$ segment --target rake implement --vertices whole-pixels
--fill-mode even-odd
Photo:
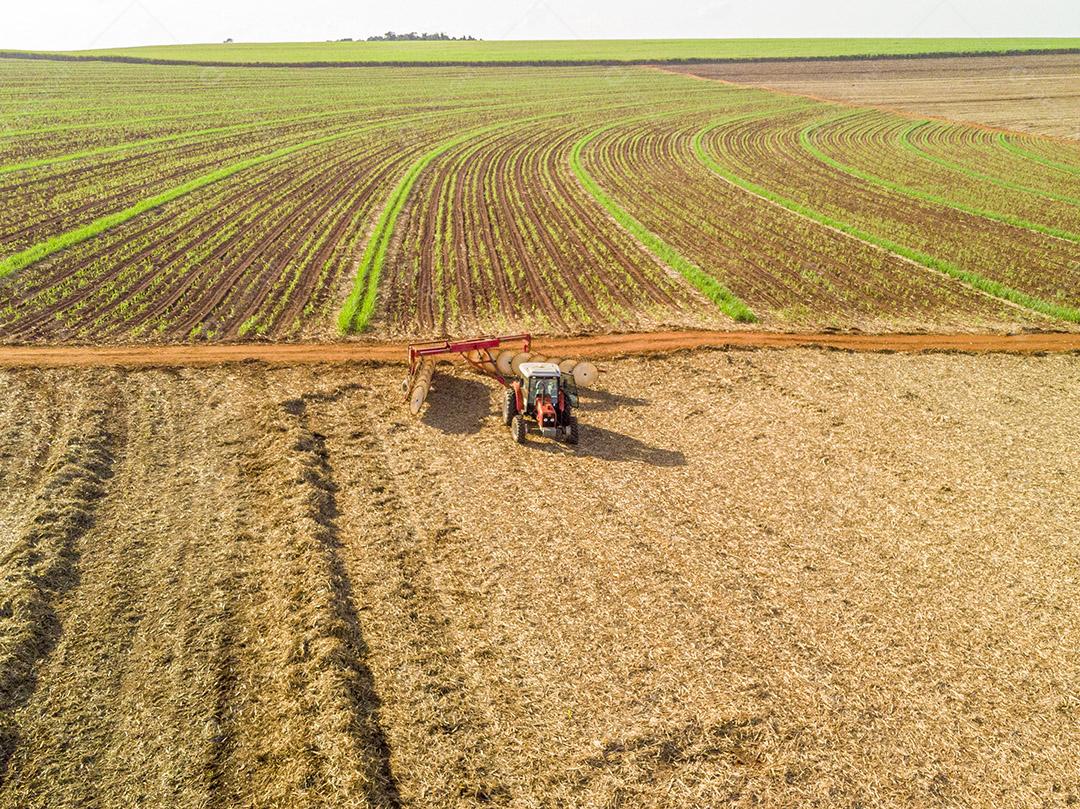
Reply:
[[[597,380],[597,368],[590,363],[550,358],[531,353],[532,335],[525,333],[519,334],[488,336],[455,341],[443,340],[409,344],[409,373],[402,383],[402,392],[413,416],[419,413],[429,393],[438,359],[459,355],[477,371],[496,380],[505,388],[510,388],[522,364],[529,362],[546,362],[556,364],[562,373],[573,376],[579,386],[588,386]]]
[[[411,344],[409,348],[409,374],[402,384],[402,390],[413,414],[418,414],[426,399],[430,388],[437,358],[461,355],[477,371],[495,379],[504,386],[509,386],[510,369],[498,364],[498,356],[510,353],[528,354],[533,339],[530,334],[516,334],[475,338],[456,341],[445,340]],[[502,347],[520,345],[520,352],[509,352]]]

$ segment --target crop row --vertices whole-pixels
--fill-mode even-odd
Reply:
[[[129,155],[114,155],[31,171],[0,176],[0,193],[14,203],[0,212],[0,252],[14,253],[102,216],[224,168],[292,145],[332,134],[333,130],[292,125],[254,134],[244,133],[167,145]]]
[[[1001,317],[1001,307],[949,281],[921,270],[899,257],[775,205],[713,173],[697,159],[692,136],[710,119],[709,112],[610,127],[591,140],[581,157],[584,167],[603,189],[640,224],[661,238],[684,260],[723,283],[764,322],[870,328],[909,328],[920,322],[951,324],[994,321]],[[735,116],[739,120],[753,120],[764,113],[744,112]]]
[[[773,116],[724,122],[710,128],[700,143],[699,156],[720,166],[730,177],[768,190],[791,207],[798,206],[825,221],[846,225],[863,237],[1008,300],[1066,320],[1080,319],[1080,245],[1070,240],[965,210],[954,204],[911,193],[903,176],[886,182],[839,162],[815,145],[809,135],[823,118],[822,110],[811,108]]]
[[[247,120],[222,128],[184,130],[143,141],[105,137],[96,145],[66,155],[54,152],[23,166],[0,167],[0,180],[13,200],[11,225],[0,237],[0,334],[17,340],[242,338],[296,336],[332,323],[350,285],[360,290],[359,313],[369,319],[379,292],[379,273],[389,242],[373,236],[394,234],[396,188],[403,189],[402,202],[428,161],[457,144],[472,142],[472,132],[512,127],[543,116],[552,95],[570,109],[595,109],[615,93],[624,105],[641,103],[642,85],[654,81],[648,75],[595,73],[583,80],[572,74],[530,84],[531,93],[491,92],[494,83],[467,75],[424,90],[433,102],[416,112],[371,105],[365,110],[335,108],[331,103],[318,115],[300,108],[272,125]],[[614,238],[646,265],[635,280],[659,277],[661,287],[679,287],[633,240],[614,228]],[[609,242],[595,239],[595,229],[578,223],[578,243],[589,247],[589,264],[608,265]],[[637,318],[634,280],[605,291]],[[380,261],[365,285],[365,252],[375,253]],[[475,106],[447,102],[449,90],[471,97]],[[589,265],[581,263],[582,289],[593,283]],[[527,314],[533,301],[514,302]],[[591,202],[572,181],[573,192]],[[699,301],[686,295],[691,310]]]
[[[807,125],[801,134],[805,145],[822,160],[874,184],[905,195],[950,206],[965,212],[1073,241],[1080,241],[1080,201],[1061,193],[1027,186],[1021,161],[1015,161],[1008,174],[1000,168],[993,174],[950,161],[925,150],[911,140],[911,135],[929,122],[913,121],[887,113],[848,112]],[[957,134],[965,128],[953,126],[950,131]]]
[[[766,327],[900,329],[1048,326],[1080,318],[1080,190],[1069,143],[835,105],[640,69],[429,71],[327,71],[312,83],[291,71],[225,71],[202,92],[191,69],[112,66],[123,77],[147,73],[128,99],[108,84],[109,69],[74,67],[73,109],[87,109],[86,120],[65,113],[56,98],[32,99],[33,82],[13,82],[0,96],[0,292],[0,338],[30,341],[240,339],[324,336],[332,329],[412,336],[516,328],[562,332],[762,322]],[[198,100],[186,111],[174,99],[186,94]],[[18,126],[14,109],[34,102]]]
[[[684,321],[702,310],[703,302],[618,227],[576,181],[564,159],[580,129],[567,121],[546,120],[497,129],[461,143],[438,158],[415,188],[397,246],[390,259],[382,291],[383,329],[392,332],[448,332],[505,328],[509,323],[547,331],[570,331]]]
[[[418,147],[417,138],[357,136],[299,151],[130,220],[14,276],[0,295],[2,331],[22,340],[126,336],[174,339],[195,336],[214,337],[296,333],[307,313],[326,306],[350,271],[355,243],[412,150]]]

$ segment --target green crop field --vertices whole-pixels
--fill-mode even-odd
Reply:
[[[135,59],[246,64],[335,63],[391,62],[396,63],[576,62],[587,61],[632,62],[774,58],[839,57],[949,53],[957,54],[1080,49],[1080,38],[926,38],[854,39],[806,38],[744,39],[485,41],[260,43],[176,45],[78,51],[67,55],[94,57],[122,57]]]
[[[632,66],[265,69],[0,59],[0,340],[7,342],[301,339],[357,334],[393,337],[525,328],[548,334],[682,327],[869,330],[1066,329],[1080,322],[1080,143],[691,78],[680,72]]]

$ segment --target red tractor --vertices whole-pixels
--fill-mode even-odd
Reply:
[[[545,362],[526,362],[519,365],[520,379],[514,380],[504,394],[502,417],[505,425],[511,427],[513,438],[518,443],[524,443],[529,430],[536,430],[546,437],[562,440],[569,444],[576,445],[579,439],[578,421],[571,411],[579,404],[574,376],[562,374],[558,365]]]
[[[518,334],[474,338],[465,340],[441,340],[409,345],[409,373],[402,383],[401,390],[414,416],[420,413],[432,385],[437,359],[454,355],[460,356],[477,371],[492,378],[505,387],[502,416],[505,424],[511,427],[514,440],[523,444],[530,430],[573,444],[578,444],[578,422],[572,411],[578,406],[578,386],[589,387],[597,381],[599,371],[592,363],[585,361],[565,360],[560,363],[543,361],[543,356],[530,363],[531,334]]]

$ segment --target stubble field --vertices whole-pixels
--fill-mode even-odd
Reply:
[[[949,60],[956,83],[928,83],[913,65],[808,67],[794,80],[781,66],[339,69],[228,68],[0,60],[0,729],[0,807],[894,806],[1065,807],[1080,803],[1080,530],[1080,358],[1075,354],[857,354],[805,349],[705,351],[603,360],[601,384],[583,398],[581,446],[513,442],[496,417],[495,384],[444,365],[419,420],[400,403],[401,365],[284,363],[348,353],[342,345],[257,346],[268,360],[194,368],[202,350],[250,350],[251,344],[371,338],[351,347],[403,355],[388,339],[525,328],[609,353],[706,344],[708,337],[655,329],[767,330],[780,346],[785,332],[891,333],[895,350],[929,346],[1008,350],[1000,332],[1073,339],[1080,320],[1080,145],[1056,129],[1075,114],[1073,57],[1040,56],[1012,93],[990,80],[1015,60]],[[140,363],[142,369],[7,367],[60,357]],[[1041,92],[1055,113],[1038,117],[1022,97]]]
[[[1064,807],[1080,798],[1077,709],[1079,448],[1074,423],[1080,366],[1073,356],[863,355],[799,351],[708,352],[607,363],[604,385],[586,401],[580,449],[537,442],[517,448],[494,416],[495,389],[473,376],[446,373],[421,421],[395,404],[397,367],[232,365],[215,370],[3,371],[0,400],[5,426],[0,481],[8,493],[3,519],[2,805],[369,806],[864,805]]]
[[[1073,139],[1080,138],[1080,92],[1075,78],[1080,67],[1080,56],[1073,54],[1046,54],[1037,56],[1021,55],[971,59],[939,58],[900,60],[822,61],[794,63],[719,64],[678,68],[691,74],[872,106],[884,106],[909,113]]]

